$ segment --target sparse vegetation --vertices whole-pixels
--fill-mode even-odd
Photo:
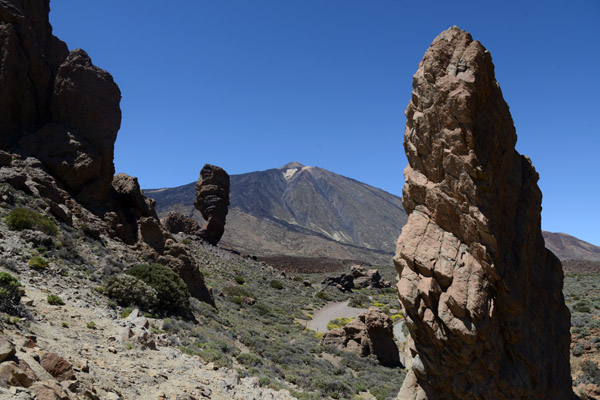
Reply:
[[[50,293],[47,297],[47,302],[51,305],[65,305],[64,301],[57,295],[51,294]]]
[[[156,305],[158,301],[157,296],[157,291],[152,287],[141,280],[133,276],[125,274],[118,274],[108,279],[105,286],[105,292],[107,296],[114,300],[120,305],[124,307],[137,306],[143,309],[150,309]]]
[[[272,280],[271,279],[270,284],[271,287],[276,289],[279,290],[283,289],[283,285],[281,281],[277,280]]]
[[[14,277],[10,274],[5,272],[0,272],[0,311],[2,311],[10,314],[14,314],[18,312],[18,307],[21,297],[19,288],[21,285],[19,281]]]
[[[336,318],[328,323],[327,325],[327,329],[330,330],[342,327],[346,325],[351,322],[354,318],[340,317],[342,318]]]
[[[6,216],[6,224],[10,229],[20,231],[26,229],[38,230],[49,235],[55,235],[58,233],[58,229],[55,223],[49,218],[39,213],[27,208],[15,208]]]
[[[49,265],[49,264],[48,260],[43,257],[36,255],[31,258],[28,263],[29,266],[35,269],[41,270],[46,269]]]
[[[157,299],[156,306],[159,310],[169,313],[175,313],[183,315],[189,315],[190,311],[190,300],[189,302],[190,293],[184,281],[171,269],[163,265],[155,263],[156,264],[140,264],[136,265],[126,272],[128,274],[144,282],[155,290]]]

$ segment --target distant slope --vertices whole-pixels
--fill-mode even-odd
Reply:
[[[543,234],[547,248],[551,250],[560,260],[575,260],[600,261],[600,247],[596,246],[564,233],[554,233],[543,230]]]
[[[399,197],[368,185],[317,167],[307,167],[299,163],[290,163],[280,168],[231,176],[231,203],[225,233],[222,242],[246,253],[262,256],[284,255],[306,257],[321,257],[344,260],[356,260],[374,263],[390,263],[396,246],[396,240],[407,219]],[[194,208],[195,182],[174,188],[144,190],[147,196],[155,199],[157,212],[162,215],[171,210],[177,210],[202,222],[202,217]],[[562,260],[600,261],[600,248],[569,235],[544,231],[546,246]]]
[[[280,168],[231,176],[230,210],[223,242],[243,251],[259,255],[286,255],[359,260],[376,263],[390,263],[395,250],[396,240],[407,219],[399,197],[368,185],[317,167],[306,167],[298,163],[292,163]],[[196,184],[192,183],[175,188],[143,190],[147,196],[157,200],[157,212],[161,215],[171,210],[179,211],[201,221],[201,215],[192,207]]]

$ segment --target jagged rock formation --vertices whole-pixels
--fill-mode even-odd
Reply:
[[[494,75],[494,68],[489,52],[466,32],[454,27],[438,35],[427,51],[414,77],[412,98],[406,112],[405,148],[410,165],[406,168],[402,202],[410,217],[399,238],[395,265],[400,276],[398,291],[412,340],[412,366],[400,392],[399,399],[573,399],[569,362],[570,316],[562,295],[563,275],[560,262],[545,246],[540,227],[541,193],[537,185],[538,176],[529,159],[515,151],[516,135],[511,116]]]
[[[0,78],[0,131],[2,135],[0,147],[28,156],[33,155],[82,203],[89,207],[100,207],[108,198],[114,172],[113,157],[114,144],[121,121],[121,112],[119,106],[121,94],[109,73],[93,65],[85,51],[78,49],[69,52],[66,44],[52,35],[52,29],[48,21],[49,3],[45,1],[6,0],[0,3],[0,19],[3,23],[0,33],[1,53],[2,60]]]
[[[211,244],[216,245],[223,235],[229,203],[229,196],[230,182],[229,175],[220,167],[207,164],[201,170],[200,177],[196,184],[196,197],[194,203],[195,208],[201,213],[206,222],[198,234],[202,238]]]
[[[8,183],[12,187],[38,196],[58,219],[72,225],[74,216],[84,225],[88,233],[96,238],[105,234],[135,246],[147,259],[162,263],[177,271],[186,281],[193,296],[213,304],[212,298],[193,258],[183,245],[177,244],[161,226],[154,208],[154,201],[146,199],[140,189],[137,179],[123,174],[114,175],[114,145],[121,122],[120,91],[109,73],[93,65],[89,56],[81,48],[69,52],[65,43],[54,36],[48,20],[49,0],[2,0],[0,4],[0,162],[0,182]],[[3,188],[2,199],[10,203],[10,192]]]
[[[335,287],[344,292],[348,292],[355,288],[368,288],[375,289],[391,287],[391,284],[387,281],[382,279],[377,269],[369,269],[367,272],[364,267],[360,265],[354,265],[351,269],[351,273],[349,274],[344,273],[337,276],[324,278],[321,284]]]
[[[201,229],[199,225],[196,221],[189,217],[179,212],[175,211],[171,211],[167,213],[160,219],[162,224],[165,229],[171,233],[176,234],[181,232],[188,234],[194,234]]]
[[[355,319],[343,327],[334,329],[323,334],[321,344],[325,346],[330,346],[342,351],[349,351],[354,352],[362,356],[375,355],[381,364],[387,366],[397,366],[400,362],[398,348],[394,340],[393,328],[393,324],[389,316],[376,308],[371,307],[368,311],[358,315]]]

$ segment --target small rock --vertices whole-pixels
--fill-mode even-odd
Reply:
[[[88,373],[89,371],[89,363],[87,359],[82,359],[80,363],[80,368],[82,372]]]

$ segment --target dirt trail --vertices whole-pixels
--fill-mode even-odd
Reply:
[[[367,309],[350,307],[348,300],[343,302],[330,302],[322,308],[315,312],[312,320],[306,322],[306,327],[317,332],[328,332],[327,325],[331,320],[337,318],[343,318],[341,317],[351,318],[355,317],[362,313],[367,311]]]

